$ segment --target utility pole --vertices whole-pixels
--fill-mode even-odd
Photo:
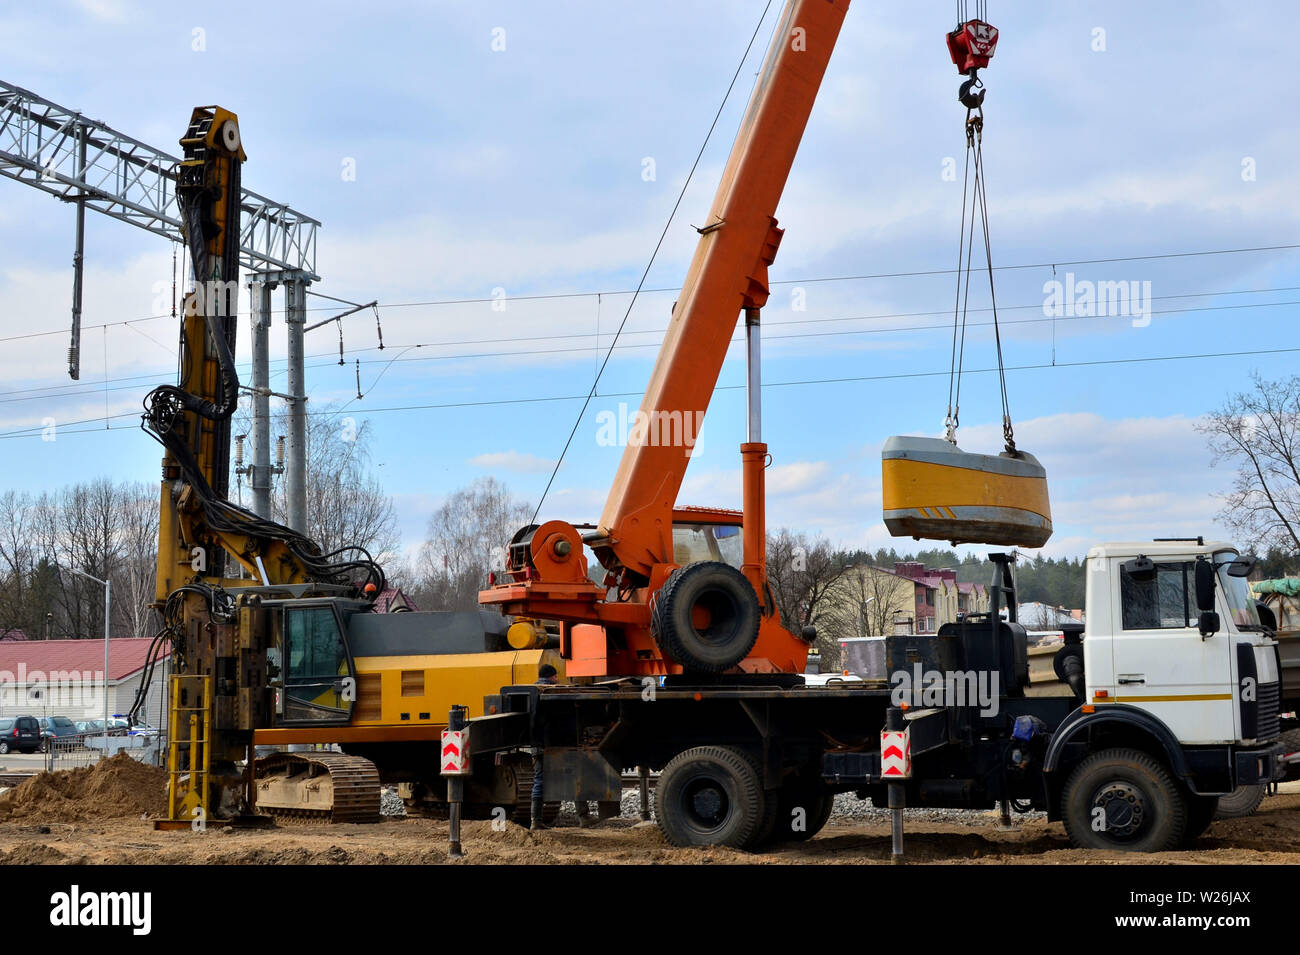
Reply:
[[[85,193],[83,189],[76,200],[76,233],[74,257],[73,261],[74,269],[71,337],[68,352],[68,369],[71,379],[80,380],[80,355],[84,258],[85,218]],[[85,126],[79,122],[77,136],[78,160],[78,178],[85,180],[87,142]]]
[[[260,517],[268,519],[272,517],[271,494],[271,475],[269,364],[269,334],[272,310],[272,291],[277,283],[261,277],[250,282],[251,295],[253,420],[252,425],[252,460],[249,474],[253,497],[252,509]]]
[[[288,448],[285,477],[286,495],[286,525],[305,535],[308,531],[306,489],[307,457],[306,410],[304,355],[305,300],[309,281],[300,274],[285,280],[286,305],[288,390],[291,397]]]
[[[108,752],[108,745],[107,741],[110,721],[109,686],[111,589],[111,584],[109,580],[99,578],[75,568],[67,568],[73,573],[103,585],[104,589],[104,667],[103,676],[104,712],[103,745],[102,755],[107,756]]]

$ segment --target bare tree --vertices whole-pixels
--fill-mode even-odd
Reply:
[[[817,626],[819,630],[815,645],[820,653],[824,670],[838,668],[840,655],[838,642],[831,632],[823,632],[821,625],[824,614],[829,608],[828,597],[846,569],[840,554],[823,538],[811,539],[805,534],[796,534],[787,529],[782,529],[767,539],[767,559],[768,581],[784,627],[798,634],[806,626]]]
[[[1255,374],[1252,390],[1232,395],[1219,410],[1210,414],[1197,429],[1206,436],[1216,464],[1226,461],[1237,469],[1230,492],[1226,493],[1220,519],[1241,538],[1241,544],[1263,551],[1273,547],[1294,553],[1300,550],[1300,377],[1294,376],[1269,383]]]
[[[827,631],[837,640],[846,638],[892,635],[896,614],[910,610],[910,599],[914,592],[914,584],[888,571],[868,565],[857,565],[847,569],[835,586],[828,601],[829,608],[825,616]]]
[[[506,545],[519,528],[529,520],[532,512],[529,505],[512,497],[507,487],[491,477],[485,477],[453,493],[430,518],[425,541],[421,549],[416,572],[418,576],[417,599],[420,605],[448,609],[469,609],[477,606],[477,593],[484,585],[489,569],[503,565]]]
[[[118,555],[111,576],[114,596],[114,632],[120,635],[140,637],[151,636],[158,628],[159,620],[149,608],[155,597],[157,573],[157,552],[160,517],[158,488],[142,482],[123,484],[119,489],[120,526]]]
[[[158,524],[158,492],[144,483],[117,483],[102,479],[47,491],[37,498],[11,493],[0,496],[0,580],[4,584],[0,599],[0,627],[24,630],[29,637],[97,637],[103,632],[103,586],[69,571],[76,570],[112,581],[111,634],[144,636],[153,631],[148,606],[153,600]]]
[[[41,634],[31,632],[37,622],[29,586],[37,557],[33,539],[34,503],[30,495],[17,493],[11,490],[0,495],[0,635],[20,630],[32,638]]]
[[[330,407],[315,408],[307,421],[307,533],[326,553],[348,546],[364,547],[381,566],[396,558],[400,547],[400,535],[391,497],[385,493],[372,473],[370,447],[373,432],[371,423]],[[276,484],[272,496],[273,519],[286,521],[287,505],[283,479]],[[246,407],[240,408],[231,427],[237,434],[251,430],[251,411]],[[232,497],[247,506],[241,475],[231,475]],[[287,417],[283,411],[272,414],[272,433],[288,431]]]

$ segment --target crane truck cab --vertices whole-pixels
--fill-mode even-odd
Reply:
[[[1261,616],[1246,579],[1254,563],[1231,545],[1195,539],[1135,543],[1108,543],[1091,548],[1087,558],[1085,633],[1069,635],[1056,663],[1057,671],[1077,694],[1079,706],[1057,727],[1043,762],[1049,785],[1063,798],[1048,800],[1059,812],[1076,844],[1112,848],[1126,828],[1143,829],[1141,815],[1185,816],[1185,836],[1195,838],[1212,820],[1218,797],[1244,785],[1268,783],[1275,773],[1279,729],[1280,673],[1276,642]],[[1088,823],[1094,813],[1102,830]]]

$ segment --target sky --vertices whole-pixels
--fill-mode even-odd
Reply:
[[[542,516],[585,522],[598,517],[622,449],[601,440],[599,421],[636,410],[660,342],[781,4],[773,3],[644,284],[650,292],[631,297],[766,3],[762,0],[660,0],[652,5],[525,0],[222,5],[217,12],[138,0],[54,0],[0,9],[0,77],[175,154],[192,107],[216,103],[238,113],[245,151],[244,186],[320,220],[316,292],[356,302],[378,300],[385,350],[368,312],[344,319],[345,367],[333,325],[308,333],[308,406],[370,421],[374,472],[396,505],[405,549],[418,548],[430,515],[452,491],[489,474],[536,504],[621,321],[627,321],[542,508]],[[1300,248],[1255,250],[1298,243],[1300,140],[1295,122],[1288,3],[993,3],[987,16],[1002,32],[986,81],[983,153],[1001,335],[1017,443],[1047,467],[1056,532],[1043,554],[1075,557],[1100,540],[1227,534],[1216,518],[1231,472],[1214,465],[1196,423],[1257,374],[1274,379],[1293,373]],[[853,3],[777,211],[784,234],[764,315],[764,438],[771,447],[767,521],[857,548],[918,546],[889,537],[881,521],[880,447],[890,434],[942,435],[949,380],[966,117],[943,36],[954,25],[951,2]],[[92,477],[156,481],[160,450],[134,418],[146,391],[175,377],[177,327],[171,316],[172,244],[94,212],[87,219],[82,381],[70,382],[64,369],[72,286],[73,209],[36,190],[0,179],[0,488],[33,492]],[[679,502],[739,507],[745,364],[739,333],[726,360]],[[1001,413],[986,278],[971,288],[959,441],[966,451],[1001,451]],[[1045,315],[1053,283],[1121,282],[1149,309],[1140,314]],[[284,389],[283,293],[275,293],[271,387]],[[249,357],[245,294],[237,355],[246,377]],[[334,302],[310,298],[309,321],[334,315]],[[44,419],[60,423],[54,441],[41,440]]]

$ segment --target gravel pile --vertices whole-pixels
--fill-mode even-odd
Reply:
[[[396,788],[386,787],[381,790],[380,810],[381,815],[388,817],[404,817],[407,813],[402,799],[397,793]]]
[[[870,800],[859,799],[852,792],[836,794],[830,820],[873,822],[885,822],[891,818],[890,809],[875,807]],[[998,815],[996,810],[982,812],[959,809],[921,808],[904,809],[904,819],[913,821],[958,822],[969,824],[980,824]],[[1030,819],[1046,819],[1046,813],[1040,812],[1018,813],[1012,810],[1012,823]]]

